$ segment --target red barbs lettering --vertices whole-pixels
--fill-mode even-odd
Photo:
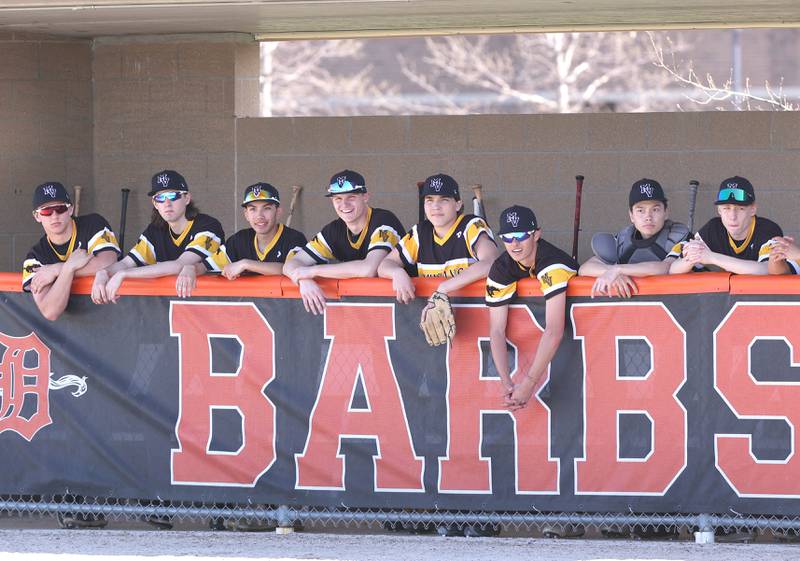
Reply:
[[[24,337],[13,337],[0,333],[0,343],[5,347],[0,364],[0,433],[13,430],[30,442],[39,430],[52,423],[49,404],[50,362],[50,350],[34,332]],[[22,416],[27,396],[35,400],[35,411],[26,418]],[[36,356],[36,367],[25,366],[25,355],[33,352]]]
[[[685,468],[687,460],[687,413],[676,395],[686,380],[685,349],[685,332],[662,303],[628,303],[594,304],[574,304],[571,311],[575,338],[582,340],[584,372],[584,457],[575,460],[575,493],[609,495],[664,495]],[[624,414],[641,416],[649,421],[651,429],[650,453],[640,458],[621,458],[619,419]],[[644,376],[621,376],[618,369],[620,342],[624,340],[643,340],[650,348],[650,367]]]
[[[483,416],[489,414],[505,414],[513,418],[516,459],[515,489],[518,494],[555,494],[559,492],[559,459],[551,457],[550,410],[538,397],[532,398],[526,407],[512,413],[503,407],[502,398],[503,388],[499,378],[482,378],[481,341],[488,341],[489,313],[485,305],[471,306],[454,306],[458,328],[448,353],[448,455],[440,460],[439,491],[445,493],[491,493],[491,460],[481,456],[483,433]],[[516,349],[517,361],[516,372],[526,372],[533,360],[543,331],[526,306],[510,306],[507,327],[507,338]],[[549,366],[547,374],[540,383],[539,389],[549,380]]]
[[[752,438],[750,434],[715,434],[715,465],[737,495],[744,497],[800,497],[800,459],[796,454],[798,437],[796,428],[800,423],[800,383],[759,381],[754,377],[751,366],[751,348],[759,340],[784,340],[791,351],[791,366],[799,365],[797,350],[800,346],[800,307],[796,304],[739,302],[733,307],[714,332],[714,385],[716,390],[739,419],[774,419],[786,421],[790,428],[790,453],[783,460],[758,460],[752,449]]]
[[[265,386],[275,377],[273,330],[253,303],[212,303],[172,302],[170,308],[171,334],[179,338],[179,362],[180,396],[177,426],[178,448],[172,450],[172,484],[224,485],[252,487],[275,460],[275,406],[264,393]],[[210,451],[209,446],[212,435],[212,412],[216,410],[236,410],[241,417],[242,445],[239,450],[231,452]],[[211,337],[236,338],[242,347],[237,372],[220,374],[211,371]]]
[[[377,454],[374,458],[374,491],[423,492],[424,459],[415,455],[408,422],[398,383],[389,356],[388,341],[395,339],[394,304],[380,304],[328,303],[325,314],[325,336],[331,343],[317,397],[311,413],[309,432],[304,451],[296,456],[296,487],[306,489],[326,489],[343,490],[345,486],[345,462],[340,450],[341,440],[347,438],[367,438],[376,440]],[[357,383],[361,383],[368,403],[366,408],[352,408],[354,389]]]

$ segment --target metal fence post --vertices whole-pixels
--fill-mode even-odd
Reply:
[[[715,543],[715,533],[709,516],[705,514],[700,514],[697,519],[698,531],[694,532],[695,539],[695,543],[700,544],[711,544]]]

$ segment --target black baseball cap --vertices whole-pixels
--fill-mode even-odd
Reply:
[[[71,204],[71,199],[63,184],[56,182],[47,182],[37,186],[34,191],[32,205],[33,203],[33,211],[46,204],[57,202]]]
[[[436,195],[454,198],[456,200],[460,200],[459,186],[455,179],[446,174],[437,174],[429,177],[425,180],[424,185],[421,191],[421,196]]]
[[[153,175],[151,182],[151,190],[147,195],[151,197],[161,191],[169,190],[180,191],[189,191],[188,185],[184,177],[179,173],[173,170],[163,170]]]
[[[279,206],[280,204],[280,198],[278,190],[270,184],[262,182],[260,182],[247,187],[244,193],[242,207],[246,207],[248,203],[259,201],[267,202],[271,202]]]
[[[754,188],[750,181],[745,178],[739,176],[735,176],[722,181],[719,187],[715,205],[728,204],[734,204],[744,206],[752,205],[755,201]]]
[[[333,175],[330,179],[326,197],[332,197],[336,195],[354,193],[366,193],[367,190],[364,177],[359,173],[355,171],[347,169]]]
[[[533,210],[527,207],[518,205],[514,205],[502,211],[500,218],[500,226],[498,235],[503,235],[513,233],[531,232],[539,229],[538,221]]]
[[[645,201],[659,201],[666,204],[667,202],[663,189],[659,182],[653,179],[643,178],[633,184],[629,196],[629,207],[631,208],[637,203]]]

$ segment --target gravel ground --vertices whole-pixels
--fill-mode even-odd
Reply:
[[[0,561],[71,561],[109,558],[118,561],[149,558],[165,561],[176,559],[261,559],[265,560],[406,561],[457,561],[482,559],[556,561],[654,560],[719,561],[767,561],[800,560],[800,544],[763,543],[698,545],[688,541],[582,540],[555,540],[524,538],[444,538],[436,536],[403,536],[390,534],[296,533],[292,534],[211,532],[194,530],[158,531],[144,529],[104,530],[74,530],[11,528],[5,522],[0,524],[0,555]]]

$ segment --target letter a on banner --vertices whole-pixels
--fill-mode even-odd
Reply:
[[[575,460],[575,493],[607,495],[664,495],[687,465],[687,413],[676,395],[686,380],[685,349],[685,332],[665,306],[660,303],[630,304],[626,303],[594,304],[574,304],[571,311],[575,337],[583,342],[584,384],[584,457]],[[619,415],[624,413],[640,415],[649,419],[651,430],[651,450],[644,458],[621,458],[621,437],[618,422]],[[619,376],[620,340],[643,340],[650,349],[650,369],[645,375],[635,377]]]
[[[275,407],[264,393],[265,386],[275,377],[273,330],[253,303],[223,303],[171,302],[170,311],[171,335],[179,338],[180,390],[179,416],[177,426],[178,448],[172,450],[172,484],[235,486],[252,487],[275,460]],[[214,409],[235,410],[241,417],[242,447],[236,452],[217,452],[208,450],[212,435],[212,413]],[[238,339],[241,346],[240,362],[236,373],[220,374],[212,372],[211,337]]]
[[[785,421],[790,427],[791,441],[789,445],[790,452],[784,460],[758,460],[752,450],[752,438],[750,434],[715,434],[715,462],[717,468],[739,497],[775,497],[800,498],[800,458],[797,453],[798,439],[797,428],[800,423],[800,384],[796,381],[773,382],[756,380],[751,369],[751,347],[759,340],[776,340],[785,342],[791,351],[790,366],[800,367],[800,307],[796,304],[738,302],[714,331],[715,368],[714,372],[715,388],[739,419],[777,419]]]
[[[345,462],[340,450],[341,440],[347,438],[370,438],[377,442],[377,454],[374,458],[374,491],[423,492],[424,459],[415,455],[402,397],[389,356],[388,341],[395,338],[394,304],[378,304],[328,303],[325,313],[325,336],[331,343],[316,401],[312,409],[309,433],[303,454],[296,454],[297,488],[343,490],[345,486]],[[358,409],[350,408],[356,383],[362,383],[369,407]]]
[[[514,439],[513,448],[515,455],[515,491],[519,494],[554,494],[559,492],[559,459],[551,457],[550,409],[535,395],[525,408],[511,412],[501,406],[502,382],[497,378],[484,378],[482,370],[481,341],[488,341],[489,315],[487,306],[455,306],[459,328],[448,354],[448,455],[440,460],[439,491],[443,493],[491,493],[491,459],[481,456],[484,414],[499,414],[510,415],[514,423]],[[533,361],[542,332],[527,306],[510,306],[507,327],[507,338],[516,349],[517,363],[515,372],[525,372]],[[540,383],[538,390],[549,380],[549,367],[547,374]]]

